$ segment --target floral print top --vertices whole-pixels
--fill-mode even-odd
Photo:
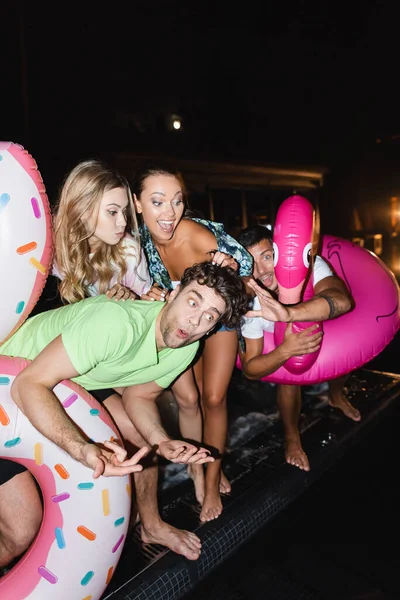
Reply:
[[[243,247],[231,236],[225,232],[223,224],[199,218],[190,218],[195,221],[206,227],[213,233],[216,238],[219,251],[230,255],[235,258],[239,265],[239,272],[240,276],[251,276],[253,269],[253,259],[250,253]],[[166,289],[172,290],[172,285],[170,277],[155,247],[150,234],[146,225],[142,224],[139,228],[143,247],[148,260],[149,270],[154,282]]]

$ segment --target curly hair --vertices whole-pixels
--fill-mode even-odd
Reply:
[[[180,292],[189,284],[194,281],[201,285],[205,285],[210,288],[215,290],[218,295],[225,301],[226,308],[220,320],[220,322],[229,328],[238,328],[244,315],[250,308],[250,303],[251,299],[247,292],[243,281],[236,271],[230,267],[224,267],[205,261],[206,262],[197,263],[185,270],[181,279],[180,286]]]
[[[127,180],[115,170],[101,161],[94,159],[81,162],[73,168],[64,180],[54,214],[54,231],[55,263],[63,279],[59,285],[60,294],[64,302],[73,303],[88,296],[88,286],[98,281],[100,294],[106,292],[110,281],[117,270],[119,274],[118,280],[122,279],[128,269],[120,242],[114,246],[103,243],[97,248],[89,259],[90,252],[89,239],[96,229],[88,230],[88,222],[92,217],[95,224],[99,213],[100,202],[104,193],[116,188],[126,189],[128,200],[126,230],[133,235],[137,243],[137,253],[140,258],[140,240],[137,221],[130,188]]]

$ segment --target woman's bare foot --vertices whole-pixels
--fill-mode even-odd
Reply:
[[[141,525],[141,538],[143,543],[159,544],[168,548],[174,552],[183,556],[189,560],[197,560],[201,552],[201,540],[192,532],[184,530],[180,530],[161,520],[156,526],[152,525],[151,530],[144,528],[143,523]]]
[[[329,396],[328,400],[330,405],[334,408],[341,410],[347,417],[357,422],[361,420],[361,414],[347,399],[342,392],[342,394],[335,396],[335,398]]]
[[[219,487],[220,494],[227,494],[231,493],[232,488],[230,483],[222,471],[221,473],[221,477]]]
[[[200,522],[207,522],[213,520],[217,518],[221,515],[223,509],[218,485],[216,488],[211,488],[206,490],[205,496],[200,515]]]
[[[200,505],[203,505],[204,498],[205,492],[205,485],[204,470],[203,465],[189,464],[187,467],[187,471],[189,476],[193,481],[195,489],[195,494],[196,498]]]
[[[285,440],[285,458],[287,463],[293,466],[295,466],[302,470],[309,471],[310,467],[307,455],[303,450],[300,440]]]

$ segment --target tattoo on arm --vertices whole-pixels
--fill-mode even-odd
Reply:
[[[325,294],[321,293],[317,296],[326,300],[329,306],[330,311],[329,314],[328,318],[329,320],[334,318],[339,315],[339,311],[335,304],[334,300],[329,296]]]

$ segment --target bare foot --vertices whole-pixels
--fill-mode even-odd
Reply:
[[[200,522],[207,522],[213,520],[217,518],[221,515],[223,509],[219,491],[219,484],[216,489],[210,489],[206,490],[205,496],[200,515]]]
[[[295,466],[302,470],[309,471],[310,469],[308,458],[303,449],[299,440],[292,440],[288,441],[285,441],[285,458],[287,463],[291,465]]]
[[[221,473],[221,477],[219,487],[220,494],[227,494],[231,493],[232,488],[230,483],[222,471]]]
[[[192,532],[178,529],[161,520],[158,525],[152,527],[152,531],[143,527],[143,522],[141,526],[141,538],[143,543],[159,544],[168,548],[174,552],[183,556],[189,560],[197,560],[201,552],[201,540]]]
[[[337,397],[334,399],[330,396],[328,400],[330,405],[331,406],[340,410],[349,418],[357,422],[361,420],[361,414],[347,399],[343,394],[341,397]]]
[[[189,464],[187,467],[187,471],[189,476],[193,481],[195,489],[195,494],[196,498],[200,505],[202,505],[204,500],[205,488],[205,482],[203,465]]]

